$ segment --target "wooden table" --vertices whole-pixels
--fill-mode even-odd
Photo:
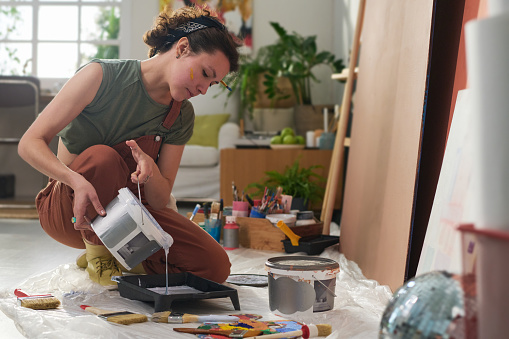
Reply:
[[[265,171],[274,170],[282,172],[287,167],[291,166],[298,157],[300,157],[300,167],[305,168],[314,165],[320,165],[324,167],[318,168],[314,171],[327,179],[332,154],[332,150],[308,149],[281,149],[277,150],[269,149],[222,149],[220,156],[220,195],[224,202],[224,206],[231,206],[233,198],[232,185],[232,180],[238,188],[239,195],[248,184],[261,181],[265,176]],[[343,181],[340,179],[334,206],[335,209],[340,209],[342,202]],[[313,206],[313,209],[321,209],[321,203],[317,206]]]

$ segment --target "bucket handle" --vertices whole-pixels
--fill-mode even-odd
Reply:
[[[321,281],[317,279],[313,274],[312,276],[313,278],[321,284],[335,297],[337,297],[337,295],[331,290]]]

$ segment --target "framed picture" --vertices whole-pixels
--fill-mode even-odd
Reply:
[[[243,41],[244,46],[240,53],[247,54],[251,53],[252,49],[252,0],[160,0],[159,5],[159,10],[162,11],[166,5],[170,5],[174,10],[186,6],[194,6],[198,7],[207,6],[216,12],[219,18],[225,25],[229,31]]]

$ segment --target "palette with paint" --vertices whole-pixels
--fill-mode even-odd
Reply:
[[[240,303],[236,289],[202,278],[187,272],[179,273],[168,274],[168,294],[166,294],[166,274],[146,275],[135,275],[114,277],[118,284],[118,289],[121,296],[132,300],[136,300],[154,303],[154,311],[157,312],[171,310],[172,301],[224,298],[230,298],[235,310],[240,310]]]

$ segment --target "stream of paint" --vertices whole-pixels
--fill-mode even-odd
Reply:
[[[166,287],[165,294],[168,295],[168,262],[169,246],[165,246],[164,249],[165,253],[166,265]]]

